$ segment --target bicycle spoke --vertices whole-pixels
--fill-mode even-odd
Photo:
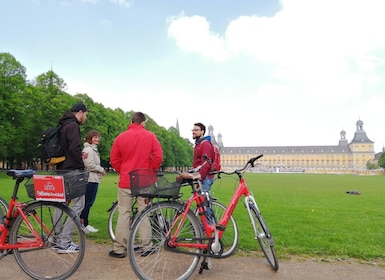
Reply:
[[[279,267],[274,247],[274,241],[268,228],[261,214],[258,209],[253,203],[249,203],[251,213],[251,217],[256,237],[267,260],[269,264],[273,270],[277,271]]]
[[[193,272],[198,264],[200,257],[181,253],[177,254],[171,251],[176,248],[169,247],[168,241],[169,236],[175,233],[176,228],[182,220],[183,205],[175,202],[162,202],[164,203],[155,204],[150,208],[143,211],[135,222],[132,228],[129,240],[128,255],[131,265],[138,277],[142,279],[187,279]],[[201,233],[200,224],[193,213],[190,210],[182,223],[177,238],[180,242],[193,244],[200,243],[196,238],[201,238]],[[183,247],[176,247],[181,252],[201,252],[198,249]],[[147,237],[141,232],[144,230],[146,223],[150,223],[151,232]],[[133,250],[138,245],[142,245],[142,251]],[[147,252],[150,250],[153,252],[148,255],[143,257],[143,252]],[[152,244],[150,247],[144,245]]]
[[[59,203],[49,202],[36,202],[26,206],[25,211],[28,220],[24,220],[20,215],[14,222],[10,235],[10,240],[11,244],[19,244],[22,246],[29,244],[31,248],[22,248],[14,249],[13,252],[16,260],[22,269],[30,276],[35,279],[64,279],[69,277],[77,270],[81,263],[84,256],[85,244],[84,236],[80,224],[66,206]],[[60,254],[58,252],[59,246],[58,242],[61,231],[65,225],[72,225],[74,228],[72,236],[72,242],[80,248],[79,252]],[[40,241],[40,248],[36,247]]]

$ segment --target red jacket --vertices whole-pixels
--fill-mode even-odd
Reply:
[[[130,124],[125,132],[120,133],[115,139],[110,154],[110,161],[113,168],[120,174],[118,186],[121,188],[130,188],[129,172],[138,169],[144,168],[158,170],[162,162],[163,153],[160,143],[155,134],[147,130],[141,124]]]
[[[207,136],[197,140],[194,148],[193,167],[194,168],[204,163],[205,161],[204,156],[207,156],[210,161],[213,162],[214,160],[214,152],[212,144],[210,142],[211,137]],[[208,161],[201,169],[199,173],[200,173],[202,180],[206,179],[206,177],[212,178],[215,176],[209,174],[211,169],[211,165]]]

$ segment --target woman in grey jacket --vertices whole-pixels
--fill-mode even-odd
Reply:
[[[97,147],[100,141],[100,133],[94,130],[88,132],[82,153],[84,163],[85,167],[89,172],[88,184],[85,196],[85,206],[81,213],[80,218],[87,231],[86,233],[95,232],[99,231],[89,224],[88,218],[90,210],[92,206],[95,201],[99,183],[101,179],[105,172],[104,168],[100,164],[100,158]]]

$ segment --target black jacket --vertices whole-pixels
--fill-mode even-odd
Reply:
[[[84,165],[82,157],[82,142],[80,132],[80,124],[72,112],[65,112],[59,120],[59,124],[64,124],[60,131],[60,143],[64,151],[65,155],[65,160],[57,165],[57,170],[73,170],[77,169],[84,170]]]

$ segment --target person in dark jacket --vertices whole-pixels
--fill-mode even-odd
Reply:
[[[65,160],[62,162],[57,164],[57,168],[58,174],[67,172],[73,170],[84,170],[85,168],[82,156],[82,141],[80,131],[80,125],[86,121],[87,117],[87,107],[82,103],[77,103],[72,106],[71,112],[64,112],[63,116],[59,120],[59,124],[65,124],[60,131],[60,142],[65,154]],[[56,247],[58,253],[74,253],[79,252],[79,246],[72,242],[72,233],[74,229],[74,223],[70,221],[67,221],[62,230],[57,241],[58,245]],[[79,217],[85,205],[85,195],[72,199],[72,204],[71,208]]]

